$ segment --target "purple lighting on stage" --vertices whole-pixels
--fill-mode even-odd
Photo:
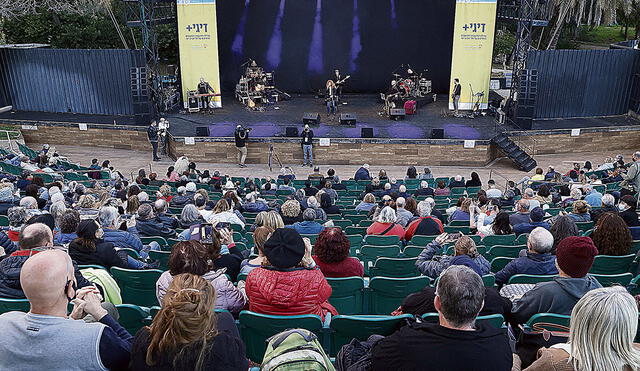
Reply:
[[[354,0],[353,3],[354,10],[353,11],[354,14],[352,22],[352,38],[351,42],[350,63],[350,68],[351,72],[355,72],[357,69],[357,65],[356,61],[362,48],[360,36],[359,20],[358,9],[358,0]]]
[[[322,0],[316,0],[316,13],[315,18],[311,45],[308,62],[308,71],[311,72],[321,73],[324,71],[323,62],[323,52],[322,19],[321,15],[322,5]]]
[[[282,35],[281,24],[284,13],[286,0],[280,0],[279,10],[273,30],[269,45],[267,52],[267,60],[268,68],[272,70],[276,69],[279,65],[281,60],[282,40]]]
[[[396,30],[398,27],[397,19],[396,8],[395,0],[390,0],[390,4],[391,12],[390,17],[391,15],[391,25],[394,30]]]
[[[250,2],[250,0],[245,0],[245,6],[240,20],[238,26],[238,28],[231,47],[232,51],[235,55],[243,55],[243,43],[245,30],[245,26],[247,21]]]

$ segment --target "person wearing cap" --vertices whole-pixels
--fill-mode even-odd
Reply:
[[[619,216],[624,220],[626,224],[630,227],[640,226],[640,222],[638,219],[638,215],[636,211],[637,205],[637,200],[634,196],[626,195],[622,196],[618,205]]]
[[[338,315],[337,311],[328,301],[332,291],[322,272],[316,266],[311,256],[312,245],[308,239],[303,239],[298,232],[290,228],[277,228],[265,243],[263,250],[266,260],[263,266],[252,270],[249,274],[246,281],[246,293],[249,300],[249,310],[259,313],[275,315],[294,315],[313,314],[324,318],[327,313]]]
[[[354,176],[354,180],[358,181],[363,180],[371,180],[372,178],[369,172],[369,165],[365,163],[365,164],[356,171]]]
[[[545,213],[543,209],[539,207],[533,208],[529,214],[530,219],[529,222],[521,223],[517,224],[513,226],[513,232],[517,235],[525,233],[529,233],[535,229],[539,227],[549,230],[551,225],[543,220]]]
[[[552,313],[566,315],[570,315],[572,309],[579,299],[588,291],[602,287],[598,281],[588,273],[598,252],[590,237],[579,237],[574,236],[563,239],[556,248],[556,263],[559,275],[550,281],[538,283],[513,305],[513,316],[516,323],[525,323],[536,313]]]

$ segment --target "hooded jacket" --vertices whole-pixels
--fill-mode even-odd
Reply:
[[[527,252],[526,257],[521,257],[509,262],[503,269],[495,274],[496,281],[497,285],[506,284],[513,275],[519,274],[544,275],[559,274],[555,264],[556,256],[549,253],[542,254]]]
[[[233,285],[226,276],[224,269],[208,271],[202,277],[210,283],[215,288],[216,296],[215,309],[227,310],[232,313],[237,314],[243,309],[246,303],[246,298],[244,293]],[[160,277],[156,283],[156,294],[159,303],[162,303],[163,298],[174,278],[169,271],[165,271]]]
[[[369,172],[368,169],[364,168],[365,167],[360,167],[356,172],[354,176],[354,180],[358,181],[361,180],[371,180],[371,177]]]
[[[260,267],[252,270],[249,274],[246,281],[246,292],[249,299],[249,309],[254,312],[275,315],[295,315],[312,314],[324,317],[327,312],[337,315],[337,311],[332,305],[328,303],[328,299],[331,295],[332,289],[319,269],[310,269],[300,268],[284,271],[273,270]]]
[[[553,281],[538,283],[520,299],[514,303],[512,314],[517,323],[526,323],[534,314],[541,313],[552,313],[566,315],[570,315],[573,308],[579,299],[586,293],[591,290],[602,287],[598,281],[590,275],[588,273],[585,277],[579,278],[554,277]]]
[[[455,257],[447,255],[435,255],[436,251],[441,247],[439,243],[433,240],[419,255],[415,264],[419,271],[425,275],[434,278],[439,276],[441,272],[451,265],[453,265],[452,262]],[[488,274],[490,270],[490,262],[480,254],[475,258],[470,258],[480,270],[480,275]]]
[[[176,195],[171,199],[170,203],[170,207],[175,208],[183,207],[187,204],[193,203],[193,199],[186,195]]]
[[[164,224],[159,220],[155,218],[150,219],[136,219],[136,226],[138,233],[142,236],[147,236],[151,237],[160,236],[166,238],[174,238],[176,234],[175,230],[172,229]]]
[[[466,331],[451,329],[432,323],[412,323],[401,328],[393,334],[379,341],[372,350],[372,367],[373,371],[382,370],[446,370],[505,371],[511,370],[513,363],[513,358],[507,335],[500,329],[494,328],[484,324],[477,324],[476,331]]]

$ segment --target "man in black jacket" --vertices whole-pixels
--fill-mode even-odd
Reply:
[[[482,279],[471,269],[465,266],[457,265],[447,268],[441,275],[437,286],[434,306],[439,314],[439,324],[431,323],[413,323],[403,327],[395,333],[378,342],[372,350],[372,370],[463,370],[472,369],[478,371],[485,370],[489,371],[512,370],[513,358],[507,337],[502,330],[482,324],[476,326],[475,321],[484,304],[485,290]]]
[[[304,129],[301,134],[301,139],[302,137],[301,143],[303,151],[303,165],[301,166],[306,166],[307,164],[311,167],[313,167],[313,152],[312,148],[313,138],[314,135],[313,130],[310,129],[308,124],[305,124]]]
[[[156,120],[152,121],[147,130],[148,139],[152,146],[153,150],[153,161],[158,161],[161,159],[157,156],[158,142],[158,129],[156,121],[154,121]]]
[[[241,167],[246,167],[245,162],[247,155],[247,148],[246,143],[248,139],[249,131],[252,129],[244,129],[241,125],[237,125],[235,132],[234,131],[235,146],[238,152],[238,165]]]

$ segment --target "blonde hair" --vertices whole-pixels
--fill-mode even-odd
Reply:
[[[633,297],[623,288],[619,286],[595,289],[588,292],[577,302],[571,313],[569,342],[571,346],[569,361],[576,371],[599,371],[622,370],[628,367],[636,371],[640,366],[640,351],[634,348],[633,344],[638,325],[638,307]]]
[[[455,242],[455,255],[467,255],[473,259],[477,258],[479,254],[476,246],[474,241],[468,236],[462,236]]]
[[[154,318],[152,324],[149,328],[151,340],[146,352],[146,363],[150,366],[154,365],[156,356],[162,354],[168,357],[172,362],[173,368],[180,368],[179,362],[184,353],[195,345],[199,348],[195,369],[201,371],[212,339],[219,333],[216,329],[216,317],[214,309],[216,298],[215,288],[206,280],[200,276],[188,273],[183,273],[174,277],[162,302],[162,308]]]
[[[165,198],[170,196],[172,191],[170,186],[166,184],[162,184],[164,185],[160,186],[159,191],[162,195]]]
[[[296,200],[288,200],[282,205],[281,210],[281,212],[283,216],[295,218],[296,217],[300,214],[301,206],[300,208],[300,203]]]
[[[274,211],[268,211],[264,217],[262,226],[269,227],[275,230],[279,228],[284,228],[284,223],[282,218],[278,212]]]
[[[472,199],[468,198],[465,198],[462,202],[460,208],[461,211],[469,213],[468,212],[470,211],[470,207],[472,202]]]
[[[229,204],[227,200],[225,199],[220,199],[216,204],[214,208],[213,209],[213,214],[216,214],[228,211],[231,209]]]
[[[78,206],[81,208],[87,208],[92,209],[90,208],[95,208],[96,206],[95,198],[93,196],[84,194],[86,195],[84,195],[80,196],[78,200]]]
[[[133,195],[128,198],[127,201],[126,213],[129,214],[133,214],[137,213],[137,211],[140,205],[140,203],[139,199],[137,195]]]
[[[372,193],[368,193],[364,196],[363,201],[366,203],[375,203],[376,199],[374,195]]]

